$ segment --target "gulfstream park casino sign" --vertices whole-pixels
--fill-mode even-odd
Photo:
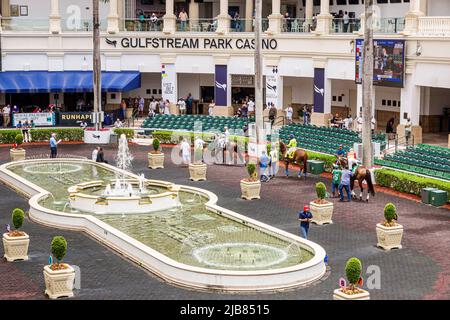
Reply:
[[[197,38],[193,39],[187,38],[167,38],[163,37],[157,38],[143,38],[125,37],[118,40],[111,40],[106,37],[106,43],[115,47],[119,45],[123,48],[142,48],[165,49],[202,49],[209,50],[213,49],[228,50],[236,49],[241,50],[249,49],[251,50],[255,49],[255,39],[225,38]],[[277,49],[278,44],[276,39],[262,39],[262,50],[273,50]]]

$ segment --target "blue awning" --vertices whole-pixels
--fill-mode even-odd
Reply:
[[[0,72],[0,92],[5,93],[17,93],[74,92],[93,92],[93,76],[92,71],[63,71],[59,72],[41,71],[7,71],[5,72]],[[141,87],[141,76],[139,72],[135,71],[129,71],[111,72],[102,72],[102,91],[113,92],[125,92]]]

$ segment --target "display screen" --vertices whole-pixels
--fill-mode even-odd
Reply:
[[[379,86],[403,88],[404,78],[405,40],[374,40],[374,57],[373,84]],[[355,62],[355,79],[356,83],[362,83],[363,65],[363,39],[356,39]]]

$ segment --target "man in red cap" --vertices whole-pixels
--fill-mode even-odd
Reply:
[[[310,222],[313,217],[310,211],[310,207],[307,205],[305,205],[302,212],[301,210],[299,213],[299,217],[298,219],[300,222],[300,236],[306,239],[308,239],[307,238],[309,227]]]

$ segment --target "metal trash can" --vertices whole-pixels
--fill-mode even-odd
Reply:
[[[438,207],[442,206],[446,204],[448,200],[448,194],[446,191],[440,190],[432,190],[430,196],[430,203],[434,206]]]
[[[307,165],[307,170],[309,173],[318,175],[324,172],[324,161],[314,160],[308,160]]]
[[[110,136],[110,144],[118,144],[118,134],[114,133],[111,133]]]
[[[423,188],[421,191],[421,195],[422,203],[426,204],[430,204],[431,202],[431,192],[439,189],[433,188],[427,187],[429,188]]]

